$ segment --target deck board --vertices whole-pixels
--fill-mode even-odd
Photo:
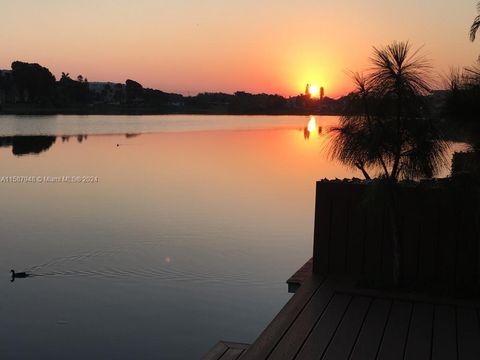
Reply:
[[[433,323],[434,307],[432,304],[419,303],[414,304],[412,316],[409,329],[404,360],[424,359],[430,359],[432,346],[432,335]]]
[[[310,300],[293,325],[288,329],[281,341],[269,357],[269,359],[280,360],[294,358],[304,341],[312,330],[318,320],[322,315],[333,296],[333,291],[327,288],[325,291],[318,291]]]
[[[229,348],[221,358],[220,360],[237,360],[241,356],[244,351],[245,350],[241,349]]]
[[[306,281],[254,343],[248,348],[231,350],[226,342],[214,347],[205,360],[307,360],[314,359],[333,360],[404,359],[459,360],[480,359],[480,320],[479,315],[480,301],[474,299],[462,300],[422,296],[414,293],[403,293],[363,289],[347,280],[334,279],[330,278],[326,280],[317,276],[313,276]]]
[[[351,301],[351,296],[343,294],[337,294],[332,299],[325,312],[309,335],[300,351],[295,359],[302,360],[308,360],[316,358],[321,358],[329,345]]]
[[[432,353],[432,359],[439,360],[454,360],[458,359],[457,354],[456,318],[455,309],[453,306],[443,305],[437,305],[435,308],[433,324]]]
[[[384,299],[375,299],[372,303],[358,337],[352,353],[350,359],[354,360],[375,359],[382,339],[392,303],[392,301]]]
[[[228,349],[228,348],[224,343],[220,341],[205,355],[200,359],[203,360],[219,360],[225,353]]]
[[[324,356],[325,360],[347,359],[352,351],[354,345],[364,321],[372,300],[371,298],[363,297],[355,297],[352,301],[333,339]]]
[[[324,281],[324,277],[312,276],[302,285],[297,293],[289,300],[285,306],[243,356],[242,360],[266,359],[271,353],[287,331],[297,318]]]
[[[380,360],[390,360],[403,359],[404,357],[405,345],[408,333],[409,326],[412,309],[412,304],[409,302],[399,301],[395,301],[392,306],[389,318],[380,347],[377,359]]]
[[[475,309],[467,308],[459,308],[457,311],[457,325],[458,347],[459,360],[480,359],[480,333],[477,312]]]
[[[250,344],[239,343],[220,341],[204,356],[200,359],[205,360],[238,360],[244,353],[248,348]]]

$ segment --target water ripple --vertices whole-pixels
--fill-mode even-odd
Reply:
[[[54,258],[39,265],[33,266],[25,270],[33,277],[64,277],[68,276],[85,277],[93,277],[116,280],[117,279],[135,278],[140,279],[154,279],[162,281],[202,283],[207,284],[217,284],[234,283],[241,286],[265,286],[266,282],[259,279],[255,274],[245,273],[221,273],[210,271],[203,269],[190,269],[180,268],[171,263],[160,267],[138,266],[121,266],[101,265],[99,260],[106,257],[108,261],[117,257],[120,251],[97,251],[71,256]],[[130,255],[132,259],[135,256]]]

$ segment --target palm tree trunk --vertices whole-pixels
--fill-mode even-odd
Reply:
[[[361,171],[366,180],[371,180],[371,177],[370,176],[363,165],[361,163],[357,163],[355,164],[357,168]]]

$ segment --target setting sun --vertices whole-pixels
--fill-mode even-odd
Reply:
[[[313,85],[308,85],[308,94],[312,97],[320,97],[320,89],[318,85],[312,84]]]

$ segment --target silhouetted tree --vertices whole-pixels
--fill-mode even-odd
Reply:
[[[161,108],[165,106],[175,103],[181,103],[183,98],[182,95],[172,93],[168,93],[158,90],[146,88],[147,89],[143,89],[143,97],[142,95],[143,100],[147,105],[152,106],[156,108]]]
[[[142,85],[139,83],[133,80],[128,79],[127,81],[126,79],[126,89],[125,87],[126,95],[126,102],[129,103],[139,102],[143,101],[144,90]]]
[[[286,108],[286,99],[279,95],[259,94],[252,94],[244,92],[236,92],[229,105],[229,112],[236,114],[238,113],[243,114],[274,114],[280,112]]]
[[[61,78],[57,85],[57,99],[60,105],[85,104],[90,100],[90,93],[89,86],[88,82],[84,81],[82,76],[80,75],[76,78],[83,80],[81,81],[77,80],[77,81],[70,78],[69,73],[62,72]]]
[[[51,72],[46,68],[34,63],[32,64],[18,61],[14,61],[11,66],[14,82],[19,92],[21,101],[39,102],[52,100],[55,90],[55,78]]]
[[[447,145],[430,119],[425,97],[430,91],[430,64],[425,58],[419,55],[419,50],[413,51],[408,42],[395,42],[383,48],[374,48],[372,59],[372,71],[365,75],[356,73],[352,75],[358,90],[350,98],[347,110],[347,114],[341,117],[339,126],[332,129],[333,140],[331,144],[331,156],[346,164],[360,169],[366,178],[370,180],[369,170],[379,171],[379,177],[385,180],[393,230],[394,266],[393,280],[399,284],[401,272],[401,249],[399,227],[399,215],[396,206],[396,185],[399,179],[408,179],[434,176],[446,163],[446,155]]]
[[[480,57],[476,65],[462,69],[452,69],[448,81],[449,89],[445,104],[445,115],[451,120],[461,123],[468,126],[470,130],[470,141],[474,143],[476,148],[480,147],[480,140],[478,134],[478,119],[480,115]],[[470,29],[470,36],[471,42],[475,40],[476,34],[480,26],[480,0],[477,4],[477,10],[479,14],[475,19]]]
[[[413,52],[409,43],[396,42],[384,48],[374,48],[372,71],[368,75],[353,74],[357,89],[349,104],[346,115],[341,117],[340,126],[332,129],[334,140],[332,144],[332,156],[339,159],[345,163],[356,167],[366,173],[369,168],[380,169],[383,177],[395,182],[402,178],[431,177],[445,165],[446,144],[442,139],[439,132],[431,121],[424,96],[430,92],[429,62],[419,55],[419,50]]]
[[[114,85],[114,89],[113,100],[116,102],[121,103],[125,101],[125,90],[122,84],[116,84]]]
[[[188,97],[188,105],[195,109],[204,110],[209,110],[221,108],[228,108],[228,106],[232,101],[234,95],[219,92],[215,93],[211,93],[205,92],[192,97]]]
[[[11,102],[15,102],[16,89],[15,86],[11,72],[4,72],[0,71],[0,108],[3,102],[6,102],[4,103]]]
[[[474,66],[469,68],[461,69],[453,69],[449,76],[448,83],[449,87],[445,103],[445,114],[447,118],[462,125],[478,123],[478,119],[480,115],[480,69]]]
[[[312,85],[308,84],[306,86],[305,92],[305,96],[309,98],[311,97],[310,88],[310,86]]]

